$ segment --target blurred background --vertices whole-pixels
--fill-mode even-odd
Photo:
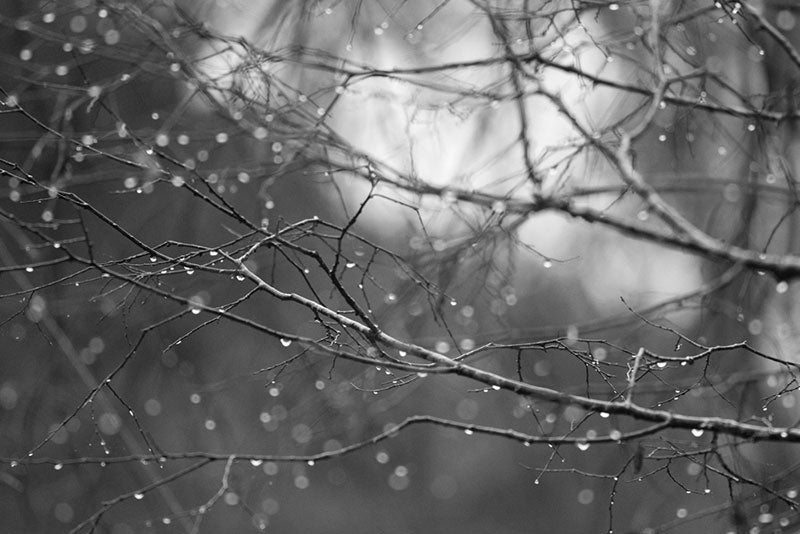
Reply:
[[[229,259],[245,254],[245,267],[283,292],[300,294],[339,311],[357,304],[385,333],[453,357],[482,346],[537,342],[535,348],[484,350],[471,362],[482,369],[563,392],[608,400],[624,390],[631,357],[641,346],[653,353],[636,391],[641,405],[772,426],[794,426],[797,323],[796,284],[688,246],[622,178],[602,147],[618,147],[621,132],[647,125],[632,145],[635,169],[691,224],[721,242],[765,254],[786,255],[796,251],[796,11],[780,2],[578,1],[114,1],[23,2],[0,1],[0,160],[0,458],[0,516],[7,532],[464,532],[790,532],[796,527],[797,454],[790,444],[767,444],[680,429],[606,443],[529,444],[433,424],[410,425],[390,438],[314,463],[302,458],[369,440],[411,416],[422,415],[536,435],[592,438],[632,432],[647,426],[627,418],[526,398],[447,374],[418,374],[326,354],[305,340],[330,340],[336,328],[306,307],[258,292]],[[353,356],[374,357],[366,340],[343,329],[334,340]],[[680,358],[744,340],[773,359],[736,346],[687,366]],[[192,469],[204,452],[216,460]],[[247,461],[229,455],[272,455]]]

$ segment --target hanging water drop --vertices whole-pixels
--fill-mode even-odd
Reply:
[[[292,341],[293,340],[282,338],[281,337],[280,342],[283,347],[288,347],[291,345]]]

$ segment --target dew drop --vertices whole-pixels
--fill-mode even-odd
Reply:
[[[590,445],[589,443],[585,442],[576,442],[576,447],[581,451],[585,451],[589,449]]]
[[[692,435],[696,437],[700,437],[704,434],[704,430],[702,429],[697,428],[691,430]]]
[[[283,347],[288,347],[291,345],[292,341],[293,340],[282,338],[281,337],[280,342]]]
[[[142,493],[135,493],[134,495],[134,499],[138,500],[142,500],[144,496]]]

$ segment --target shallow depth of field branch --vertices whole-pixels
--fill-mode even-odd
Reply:
[[[74,532],[138,532],[142,526],[189,532],[281,528],[294,506],[281,488],[368,487],[372,463],[393,467],[369,493],[399,493],[443,466],[445,460],[397,460],[423,443],[432,459],[453,441],[488,462],[509,460],[521,500],[536,486],[577,494],[558,509],[597,530],[748,532],[797,528],[800,421],[793,413],[800,374],[796,351],[797,208],[795,83],[800,65],[795,11],[769,2],[594,1],[274,2],[257,7],[228,2],[109,2],[88,0],[50,4],[0,3],[0,31],[5,47],[0,85],[0,329],[7,358],[0,381],[0,485],[22,503],[12,515],[13,527]],[[441,501],[462,498],[470,476],[467,469],[434,477],[426,490]],[[413,509],[428,497],[420,493],[397,506]],[[334,465],[321,483],[314,473]]]

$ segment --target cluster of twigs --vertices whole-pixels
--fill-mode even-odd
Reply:
[[[269,31],[241,34],[217,28],[214,8],[155,2],[77,2],[0,16],[1,32],[14,51],[4,53],[3,102],[0,221],[0,325],[14,352],[65,361],[71,377],[39,391],[20,386],[28,372],[14,372],[3,406],[43,404],[29,429],[11,414],[0,421],[19,434],[3,447],[6,483],[21,492],[20,469],[129,465],[149,472],[146,483],[104,498],[86,518],[65,520],[73,532],[97,532],[119,507],[157,492],[171,510],[161,521],[196,532],[212,507],[236,494],[230,478],[238,465],[313,464],[364,451],[421,426],[548,449],[534,481],[567,472],[611,481],[605,506],[610,533],[623,486],[666,479],[678,490],[702,498],[722,487],[722,496],[693,515],[681,511],[673,522],[648,523],[649,533],[683,527],[695,520],[723,514],[735,528],[793,524],[798,506],[795,471],[751,470],[752,446],[800,441],[792,411],[799,367],[792,357],[757,339],[725,341],[720,331],[675,327],[671,315],[714,313],[730,304],[730,291],[764,279],[780,295],[800,273],[800,256],[770,247],[773,237],[791,226],[797,200],[791,165],[776,166],[799,112],[733,78],[698,48],[713,30],[719,40],[754,49],[753,73],[762,55],[795,71],[800,61],[785,22],[751,2],[605,1],[397,3],[391,10],[356,2],[274,3]],[[265,345],[272,351],[265,366],[241,365],[279,395],[284,377],[296,371],[325,369],[292,393],[297,402],[322,394],[326,380],[370,398],[411,398],[447,383],[485,407],[486,421],[446,416],[421,404],[380,428],[365,422],[361,438],[326,446],[317,438],[299,452],[172,450],[161,445],[138,408],[137,373],[193,342],[196,349],[226,329],[253,341],[236,350]],[[526,324],[519,300],[538,291],[514,283],[519,269],[562,264],[524,239],[524,228],[551,212],[621,236],[688,253],[712,273],[693,290],[592,320],[553,327]],[[440,113],[503,122],[499,139],[477,132],[479,143],[495,142],[492,153],[448,182],[418,171],[411,146],[409,160],[383,158],[341,131],[336,120],[345,99],[390,100],[374,84],[401,87]],[[761,157],[772,182],[741,182],[735,177],[664,181],[643,159],[658,149],[661,130],[674,134],[683,120],[704,123],[708,147],[727,134],[754,161]],[[680,202],[694,189],[715,199],[731,184],[754,205],[768,196],[786,204],[764,243],[743,239],[757,218],[737,222],[739,234],[718,231]],[[490,54],[469,59],[437,60],[437,48],[447,46],[429,31],[469,23],[490,34]],[[355,54],[367,27],[377,38],[397,29],[398,48],[425,42],[431,58],[383,66]],[[199,506],[180,506],[169,488],[176,482],[213,464],[224,464],[218,491]],[[575,466],[553,467],[567,447],[617,460],[604,474]],[[537,114],[548,108],[569,133],[545,150],[535,132]],[[93,456],[74,436],[68,451],[61,437],[88,417],[105,453]],[[616,95],[625,105],[598,122],[589,111],[593,93]],[[326,17],[346,32],[301,40]],[[40,401],[63,386],[68,406]],[[512,426],[498,399],[513,399],[517,412]],[[373,228],[379,212],[404,228]],[[308,212],[310,190],[319,196],[320,214]],[[254,529],[267,528],[266,518],[250,510]],[[81,350],[85,331],[104,332]],[[736,314],[758,316],[764,311],[738,306]],[[248,380],[232,368],[226,384]],[[566,94],[576,85],[585,92],[578,100]],[[692,480],[675,473],[686,464]],[[117,414],[104,422],[94,413]],[[663,115],[676,118],[665,130]]]

